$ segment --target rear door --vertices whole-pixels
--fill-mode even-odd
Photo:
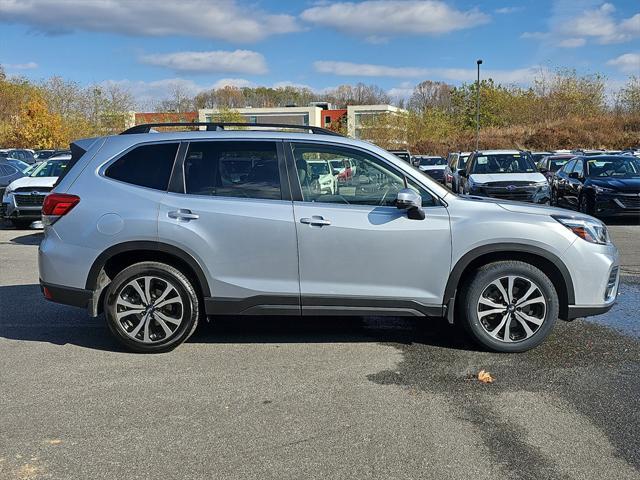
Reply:
[[[565,195],[565,199],[569,207],[577,209],[579,196],[582,188],[582,184],[584,176],[584,161],[582,158],[578,158],[570,173],[566,186]],[[577,178],[573,178],[571,174],[577,175]]]
[[[183,145],[183,153],[176,165],[168,193],[161,204],[159,214],[159,240],[170,242],[192,255],[203,267],[208,278],[211,298],[205,301],[208,314],[272,314],[300,312],[297,244],[292,204],[286,171],[282,157],[282,141],[255,139],[194,141]]]
[[[567,196],[568,192],[569,174],[571,172],[576,161],[575,158],[568,163],[563,166],[556,174],[554,178],[555,191],[557,196],[558,206],[568,206]]]
[[[403,173],[387,161],[361,149],[324,143],[292,143],[288,150],[295,219],[298,236],[301,292],[303,314],[370,313],[379,314],[408,315],[440,313],[444,287],[449,272],[451,248],[449,218],[446,208],[415,180],[409,180],[409,187],[421,193],[426,217],[423,221],[408,219],[406,211],[395,208],[396,193],[404,187]],[[355,167],[356,174],[348,181],[340,183],[334,194],[318,188],[309,163],[321,159],[348,158]]]

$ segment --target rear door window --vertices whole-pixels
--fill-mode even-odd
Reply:
[[[127,183],[158,190],[166,190],[178,149],[179,143],[144,144],[131,150],[118,159],[106,169],[104,176]]]
[[[203,141],[190,143],[184,162],[185,189],[187,194],[272,200],[282,200],[281,184],[276,143],[271,141]]]

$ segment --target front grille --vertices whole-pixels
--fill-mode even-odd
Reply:
[[[35,192],[44,193],[48,193],[53,189],[50,187],[20,187],[14,190],[15,193],[23,193],[25,192],[30,193]]]
[[[431,177],[436,180],[442,180],[444,177],[444,171],[442,170],[427,170],[423,172],[425,173]]]
[[[623,208],[632,209],[640,209],[640,197],[633,195],[622,195],[616,198],[616,199]]]
[[[615,266],[610,273],[605,291],[604,297],[605,301],[610,301],[615,293],[615,289],[617,282],[619,267]]]
[[[485,192],[487,196],[500,199],[520,201],[532,201],[535,193],[535,188],[525,187],[517,187],[513,189],[508,189],[505,187],[497,187],[491,186],[489,187],[485,187]]]
[[[41,207],[44,201],[45,195],[32,195],[16,194],[14,196],[15,202],[18,207]]]

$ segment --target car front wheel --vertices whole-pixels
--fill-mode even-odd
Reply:
[[[126,268],[117,275],[109,285],[104,300],[104,310],[109,328],[118,340],[130,350],[146,353],[157,353],[171,350],[188,339],[197,326],[199,315],[199,304],[198,297],[190,280],[181,272],[175,268],[163,263],[149,261],[138,263]]]
[[[541,271],[528,263],[515,261],[500,261],[481,267],[465,284],[461,293],[461,307],[465,327],[475,340],[485,347],[498,352],[522,352],[538,346],[549,334],[558,317],[559,307],[558,295],[550,279]]]

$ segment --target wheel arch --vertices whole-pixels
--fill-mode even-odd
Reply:
[[[468,252],[460,258],[451,271],[444,291],[443,305],[452,305],[461,282],[467,277],[468,273],[486,264],[503,260],[515,260],[527,262],[540,269],[549,277],[557,291],[560,303],[560,318],[568,319],[568,306],[575,303],[575,293],[572,279],[568,269],[562,260],[554,254],[542,248],[531,245],[515,243],[497,243],[478,247]]]
[[[146,241],[130,241],[114,245],[102,252],[92,264],[87,277],[85,288],[93,292],[93,298],[90,309],[94,316],[101,312],[103,292],[115,274],[130,265],[146,260],[159,261],[171,265],[181,270],[194,283],[194,287],[201,297],[210,297],[209,283],[203,269],[198,261],[193,256],[176,246],[160,242]]]

